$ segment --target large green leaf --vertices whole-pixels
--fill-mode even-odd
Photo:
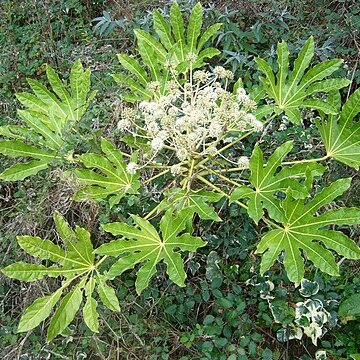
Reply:
[[[94,332],[98,332],[99,327],[99,323],[98,318],[99,315],[97,311],[97,307],[98,303],[97,302],[93,297],[89,296],[87,299],[83,308],[83,315],[84,321],[90,330]]]
[[[275,103],[274,111],[278,113],[285,112],[291,122],[299,123],[301,119],[301,114],[299,110],[303,108],[310,108],[321,111],[327,114],[337,114],[336,108],[331,104],[317,98],[311,98],[317,94],[327,92],[345,87],[351,82],[347,79],[324,79],[332,74],[339,68],[343,61],[338,59],[324,61],[314,66],[305,73],[306,70],[309,66],[314,53],[314,41],[311,36],[304,45],[294,63],[292,72],[289,75],[289,51],[285,40],[278,44],[277,51],[277,57],[278,69],[275,77],[272,68],[265,60],[258,58],[256,60],[259,70],[263,72],[266,77],[259,77],[269,98],[271,98]]]
[[[33,160],[26,163],[18,163],[8,168],[0,174],[0,179],[7,181],[15,181],[22,180],[31,175],[36,175],[40,171],[48,168],[48,162],[43,160]],[[0,146],[1,148],[1,143]]]
[[[162,218],[160,223],[161,237],[150,222],[135,215],[132,216],[136,226],[131,226],[124,223],[110,223],[103,226],[104,230],[113,234],[122,236],[126,239],[116,240],[101,246],[95,251],[100,254],[114,256],[122,255],[118,261],[109,269],[109,277],[112,278],[119,275],[125,271],[132,268],[137,264],[142,264],[137,273],[136,286],[136,291],[140,294],[148,285],[151,278],[155,275],[157,264],[162,261],[166,264],[169,277],[173,282],[180,286],[184,286],[186,275],[180,253],[173,251],[178,248],[183,251],[196,251],[197,248],[204,246],[206,243],[199,238],[186,233],[178,235],[185,230],[188,219],[192,218],[194,211],[191,207],[181,211],[174,217],[171,210],[167,211]]]
[[[317,121],[317,125],[318,127],[327,152],[327,155],[341,162],[358,170],[360,165],[360,121],[354,121],[355,117],[360,113],[360,89],[357,89],[349,98],[343,106],[339,116],[329,116],[328,120]],[[330,98],[336,107],[340,101],[340,96],[331,96]]]
[[[294,199],[290,190],[281,204],[285,220],[283,226],[267,232],[262,238],[257,247],[257,253],[262,253],[261,274],[268,270],[283,251],[285,252],[283,263],[289,279],[299,285],[304,275],[304,257],[309,260],[322,271],[334,276],[339,275],[338,266],[330,249],[347,258],[354,259],[360,259],[360,248],[342,232],[334,230],[327,230],[328,225],[360,224],[360,208],[340,208],[319,213],[320,209],[342,194],[349,188],[352,179],[340,179],[316,194],[312,200],[304,203],[303,199]]]
[[[209,27],[202,34],[202,22],[203,12],[201,4],[197,3],[193,8],[191,12],[187,28],[185,27],[184,20],[178,2],[172,2],[169,21],[157,10],[153,12],[154,28],[158,38],[145,31],[137,28],[135,32],[138,42],[138,50],[145,67],[133,58],[123,54],[118,55],[120,62],[124,69],[131,73],[131,77],[126,77],[121,74],[117,74],[113,75],[114,79],[119,83],[126,86],[131,92],[123,95],[125,101],[133,102],[152,99],[150,98],[168,94],[167,93],[166,83],[172,79],[169,75],[168,69],[164,66],[169,60],[180,74],[186,74],[190,68],[190,64],[186,57],[190,53],[197,55],[198,60],[192,65],[193,69],[199,68],[205,66],[205,59],[209,59],[221,53],[215,48],[204,48],[208,41],[215,36],[222,24],[217,23]],[[159,81],[161,86],[160,90],[155,93],[148,90],[147,85],[154,81]],[[148,75],[145,68],[151,73]]]
[[[60,264],[57,266],[46,266],[42,264],[36,264],[21,262],[14,263],[1,270],[6,276],[23,281],[33,281],[41,279],[46,276],[55,277],[61,277],[66,279],[58,290],[52,294],[36,300],[27,308],[20,321],[17,332],[27,331],[37,326],[50,316],[52,308],[57,304],[64,290],[72,284],[77,279],[81,279],[63,299],[55,312],[48,329],[48,339],[51,340],[68,326],[74,317],[81,305],[84,289],[86,298],[83,310],[83,319],[91,331],[98,332],[98,326],[97,301],[93,298],[93,293],[96,286],[99,295],[105,306],[116,312],[119,308],[115,293],[106,283],[107,278],[99,273],[98,264],[95,263],[95,256],[89,232],[82,228],[76,226],[74,231],[60,214],[55,213],[54,219],[57,230],[66,248],[62,248],[51,241],[32,236],[19,236],[17,240],[21,248],[31,255],[43,261],[49,261]]]
[[[305,183],[299,183],[298,179],[303,178],[321,175],[325,168],[317,163],[297,164],[290,167],[283,167],[281,171],[277,171],[280,166],[283,159],[292,149],[293,143],[290,141],[283,144],[270,156],[266,165],[264,163],[263,153],[259,146],[255,145],[250,161],[249,166],[251,171],[250,182],[253,188],[243,185],[235,189],[231,195],[230,199],[234,201],[243,198],[248,198],[248,214],[256,223],[260,220],[264,213],[263,209],[267,210],[271,218],[278,221],[284,221],[285,219],[281,208],[279,198],[275,196],[279,192],[285,192],[289,188],[293,190],[293,195],[297,198],[305,198],[308,194],[308,190]]]
[[[97,200],[103,199],[110,195],[110,204],[115,204],[126,194],[135,194],[140,187],[139,174],[129,174],[126,170],[126,164],[123,159],[122,153],[109,141],[101,139],[101,148],[105,155],[100,155],[92,153],[84,154],[78,157],[78,160],[82,162],[86,167],[96,169],[97,171],[86,169],[75,169],[76,178],[87,185],[75,194],[75,200],[81,201],[91,198]]]
[[[0,175],[1,179],[8,181],[20,180],[35,174],[44,169],[55,159],[67,160],[73,144],[68,134],[76,122],[79,122],[90,103],[95,93],[88,95],[90,90],[90,70],[84,70],[80,61],[77,60],[71,70],[70,77],[70,88],[66,86],[55,71],[48,65],[46,71],[52,91],[38,81],[29,79],[29,84],[34,93],[21,93],[17,95],[18,100],[27,108],[17,112],[23,122],[24,126],[0,126],[0,134],[9,140],[0,140],[0,153],[13,157],[21,157],[41,160],[20,163],[7,169]]]

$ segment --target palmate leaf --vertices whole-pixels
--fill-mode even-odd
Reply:
[[[84,70],[80,61],[77,60],[71,70],[70,75],[70,88],[61,80],[56,72],[48,65],[46,71],[48,80],[52,88],[52,92],[38,81],[29,79],[28,83],[35,94],[24,92],[17,95],[18,100],[25,106],[26,110],[18,110],[18,114],[24,124],[23,126],[15,126],[9,125],[0,127],[0,134],[8,140],[0,140],[0,154],[12,157],[20,157],[34,159],[16,164],[7,169],[0,174],[0,179],[8,181],[22,180],[45,169],[55,160],[60,158],[67,159],[69,150],[67,136],[73,125],[80,120],[96,93],[89,94],[90,88],[90,70]]]
[[[360,208],[340,208],[323,212],[316,216],[319,210],[344,193],[350,187],[351,179],[339,179],[314,196],[312,200],[304,203],[304,199],[294,199],[290,190],[281,204],[285,219],[283,226],[270,231],[265,234],[258,245],[256,252],[262,254],[261,267],[261,274],[268,270],[283,251],[285,252],[284,263],[285,269],[290,280],[298,285],[304,277],[304,258],[309,260],[322,271],[334,276],[339,275],[339,268],[330,249],[349,259],[360,259],[360,248],[349,238],[343,233],[339,231],[326,229],[330,225],[348,225],[360,223]]]
[[[186,233],[179,236],[185,229],[188,219],[192,218],[194,211],[191,207],[181,211],[174,217],[171,210],[168,210],[162,218],[160,222],[161,237],[150,222],[134,215],[132,217],[136,226],[131,226],[124,223],[110,223],[103,226],[104,230],[111,233],[116,236],[123,236],[124,239],[116,240],[100,246],[96,251],[99,254],[114,256],[123,255],[110,268],[108,276],[112,278],[121,274],[125,271],[133,268],[137,264],[141,264],[138,271],[135,285],[137,293],[140,294],[148,285],[151,278],[155,275],[157,264],[162,261],[166,264],[167,268],[166,272],[171,280],[179,286],[185,286],[184,283],[186,276],[182,259],[180,253],[173,251],[176,249],[183,251],[195,251],[199,248],[207,244],[199,238]]]
[[[94,332],[98,332],[98,324],[97,301],[92,297],[95,287],[104,305],[114,311],[119,311],[119,307],[114,290],[106,284],[107,277],[100,275],[94,276],[93,272],[97,269],[94,252],[89,233],[84,228],[76,227],[74,231],[60,214],[54,213],[54,219],[57,231],[66,247],[62,248],[51,241],[31,236],[19,236],[17,240],[21,248],[31,255],[43,261],[50,261],[59,265],[46,266],[42,264],[36,264],[21,262],[17,262],[8,266],[1,270],[6,276],[22,281],[34,281],[47,276],[65,279],[58,290],[51,294],[35,300],[25,311],[20,320],[17,331],[24,332],[34,328],[50,316],[53,308],[59,303],[48,328],[47,337],[50,341],[63,331],[73,320],[81,305],[84,293],[86,298],[83,310],[83,318],[88,327]],[[72,283],[76,283],[68,293],[60,300],[61,296]]]
[[[193,190],[187,191],[182,189],[174,188],[168,191],[165,198],[161,203],[159,207],[159,211],[168,209],[172,208],[178,212],[182,211],[184,209],[192,207],[195,213],[197,213],[201,219],[206,220],[221,221],[221,219],[216,212],[213,207],[207,203],[211,203],[218,202],[224,195],[213,192],[202,190],[195,191]]]
[[[165,61],[170,61],[179,73],[185,73],[189,71],[190,65],[186,57],[190,52],[198,56],[198,60],[192,65],[193,69],[202,67],[206,65],[204,61],[220,54],[220,51],[211,47],[203,49],[208,41],[216,35],[222,24],[218,23],[211,26],[201,33],[202,27],[203,10],[201,4],[197,3],[193,8],[191,12],[187,28],[185,27],[183,17],[179,6],[177,2],[173,2],[170,11],[170,18],[168,22],[156,9],[153,13],[154,27],[157,37],[154,36],[147,32],[137,28],[135,31],[139,53],[150,74],[145,71],[143,65],[135,59],[127,55],[123,54],[117,55],[121,64],[131,75],[131,77],[127,77],[120,74],[113,75],[115,81],[131,90],[131,94],[124,94],[125,101],[133,102],[150,99],[167,93],[166,84],[171,79],[168,70],[164,66]],[[161,86],[159,91],[155,94],[147,89],[147,85],[153,81],[159,81]]]
[[[280,171],[276,172],[280,166],[283,159],[292,149],[293,143],[290,141],[283,144],[270,156],[266,165],[264,163],[263,153],[258,145],[255,145],[249,164],[251,175],[249,180],[254,189],[244,185],[235,189],[229,198],[233,201],[243,198],[248,198],[248,214],[256,223],[260,220],[264,213],[263,208],[267,210],[270,217],[275,220],[280,221],[285,221],[284,215],[279,200],[275,195],[279,192],[285,193],[288,188],[292,189],[293,196],[296,198],[305,198],[309,193],[306,182],[302,184],[298,182],[298,178],[310,178],[321,175],[325,168],[317,163],[297,164],[290,167],[283,167]]]
[[[122,153],[109,141],[101,139],[101,148],[105,155],[100,155],[92,153],[84,154],[76,158],[88,168],[96,169],[98,172],[88,169],[76,169],[75,174],[78,180],[87,185],[77,192],[74,198],[78,201],[82,201],[91,198],[98,200],[111,196],[109,200],[110,205],[116,205],[125,194],[136,194],[140,186],[139,178],[139,174],[129,174],[126,170],[126,164],[123,159]],[[134,161],[135,152],[133,156]]]
[[[349,98],[343,106],[339,116],[329,116],[327,122],[326,120],[318,121],[316,122],[326,149],[327,155],[341,162],[358,170],[360,165],[360,121],[354,121],[355,117],[360,113],[360,89],[357,89]],[[341,101],[339,93],[329,96],[329,100],[337,106],[340,106]]]
[[[276,103],[272,106],[272,111],[279,113],[285,112],[291,122],[296,123],[300,123],[301,118],[300,109],[309,108],[321,111],[327,114],[337,114],[336,108],[329,103],[314,97],[318,93],[324,93],[342,88],[348,85],[350,81],[346,79],[331,79],[323,80],[338,69],[344,60],[339,59],[335,59],[324,61],[307,70],[314,55],[314,40],[311,36],[304,45],[294,63],[292,72],[289,75],[289,50],[285,41],[278,43],[277,52],[277,56],[278,70],[275,76],[271,67],[265,60],[258,58],[256,60],[259,70],[263,72],[266,77],[259,77],[269,97]],[[267,112],[271,107],[266,105]]]

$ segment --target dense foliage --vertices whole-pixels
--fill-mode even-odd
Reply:
[[[95,86],[97,75],[84,68],[81,59],[76,60],[68,74],[61,78],[50,64],[42,66],[49,87],[40,80],[27,79],[32,92],[18,92],[16,96],[24,108],[17,111],[19,120],[6,120],[0,128],[0,154],[4,155],[0,177],[4,191],[3,201],[13,204],[4,215],[0,232],[6,250],[2,274],[15,280],[2,286],[5,321],[3,346],[21,354],[25,341],[31,341],[33,354],[43,352],[57,356],[65,351],[71,358],[98,357],[169,359],[253,359],[358,357],[360,282],[355,263],[345,259],[360,259],[356,238],[360,215],[356,197],[347,196],[349,189],[356,194],[357,173],[360,163],[360,90],[356,90],[355,69],[349,78],[343,77],[342,59],[313,59],[317,49],[312,35],[297,50],[289,46],[288,26],[284,20],[293,18],[283,10],[280,25],[271,27],[279,41],[269,58],[271,41],[260,37],[261,31],[242,32],[234,22],[233,13],[194,3],[183,11],[179,3],[174,2],[152,12],[153,31],[146,17],[114,22],[107,11],[93,28],[102,36],[134,29],[136,47],[131,53],[118,54],[119,65],[112,75],[118,86],[111,83],[110,76]],[[18,283],[40,284],[41,291],[25,300],[26,307],[16,327],[7,310],[19,317],[20,309],[7,304]],[[25,224],[34,212],[36,206],[38,227],[15,230],[10,224]],[[90,8],[74,1],[65,10],[89,16]],[[36,26],[50,28],[52,47],[59,30],[39,21]],[[42,4],[48,15],[63,5]],[[5,14],[21,16],[23,8],[17,13],[5,2]],[[42,325],[47,327],[48,345],[40,336]],[[21,332],[27,333],[17,350],[16,346]],[[39,208],[41,202],[48,202],[46,211]],[[80,309],[85,326],[77,315]],[[33,189],[33,201],[29,197],[29,190]],[[222,21],[213,24],[213,16]]]

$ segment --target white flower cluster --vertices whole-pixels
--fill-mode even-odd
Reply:
[[[157,153],[165,147],[174,151],[177,159],[181,162],[200,155],[207,155],[216,156],[216,147],[219,141],[229,132],[241,132],[250,130],[261,131],[264,125],[249,112],[256,108],[255,102],[250,99],[243,88],[238,89],[236,94],[229,93],[226,88],[228,81],[233,79],[233,73],[217,65],[212,72],[204,71],[195,71],[191,79],[184,84],[180,84],[175,77],[166,84],[168,94],[151,101],[143,101],[139,106],[139,118],[144,122],[138,126],[146,131],[153,153]],[[124,110],[119,128],[126,130],[130,123],[134,123],[135,117],[134,112]],[[159,83],[150,83],[148,88],[154,90],[159,88]],[[175,173],[180,170],[174,168],[172,172]],[[225,83],[224,89],[220,81]]]

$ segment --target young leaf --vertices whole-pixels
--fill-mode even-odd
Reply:
[[[117,196],[118,201],[126,194],[136,194],[140,186],[139,178],[139,174],[129,174],[126,170],[126,164],[123,159],[122,153],[111,143],[103,138],[101,141],[101,148],[105,155],[100,155],[92,153],[84,154],[77,158],[87,167],[99,170],[101,173],[86,169],[76,169],[75,174],[78,180],[85,183],[86,187],[78,191],[75,196],[75,200],[82,201],[91,198],[98,200],[103,199],[110,195]]]
[[[278,70],[276,78],[269,64],[263,59],[257,58],[256,62],[260,70],[264,73],[265,77],[259,77],[269,97],[275,102],[276,106],[274,110],[280,112],[285,112],[291,122],[300,123],[301,118],[300,109],[307,107],[321,111],[327,114],[337,114],[336,110],[331,104],[319,99],[311,99],[312,96],[321,92],[327,92],[345,87],[351,82],[346,79],[339,79],[339,81],[323,80],[334,72],[339,68],[343,61],[339,59],[327,60],[316,65],[305,73],[306,70],[309,66],[314,53],[314,41],[311,36],[304,45],[294,63],[293,70],[290,74],[287,82],[289,71],[289,52],[287,44],[283,41],[279,43],[277,49],[278,61]]]
[[[136,60],[127,55],[123,54],[118,54],[118,58],[120,62],[123,66],[126,69],[134,75],[135,75],[137,79],[141,85],[145,86],[147,85],[149,81],[146,72],[140,65]]]
[[[171,35],[171,29],[169,25],[164,18],[157,9],[153,12],[154,24],[154,28],[159,37],[161,42],[169,52],[174,44],[174,41]]]
[[[173,2],[170,9],[170,21],[172,28],[172,30],[175,36],[176,41],[179,47],[180,53],[179,61],[181,62],[185,60],[185,44],[186,46],[185,38],[184,21],[181,13],[180,8],[177,2]]]
[[[292,197],[291,191],[287,192],[287,197],[281,203],[285,220],[282,228],[277,228],[266,233],[258,244],[256,252],[262,254],[261,273],[267,271],[273,264],[282,251],[285,251],[284,266],[290,280],[298,285],[304,277],[304,260],[301,251],[314,265],[322,271],[334,276],[338,275],[338,266],[333,255],[328,249],[333,250],[346,258],[355,259],[360,259],[360,248],[342,232],[325,229],[328,225],[348,225],[360,223],[360,208],[341,208],[324,212],[316,216],[317,211],[340,195],[349,188],[352,179],[340,179],[321,191],[310,201],[304,204],[304,200],[297,200]]]
[[[357,89],[349,98],[343,106],[339,116],[329,116],[328,120],[317,121],[317,125],[329,157],[331,157],[341,162],[358,170],[360,165],[360,121],[355,122],[353,121],[360,111],[360,89]],[[333,101],[336,106],[337,101],[334,99]]]
[[[100,254],[113,256],[124,255],[109,269],[109,277],[112,278],[119,275],[125,271],[132,268],[138,263],[142,264],[137,273],[136,286],[137,293],[140,294],[148,285],[150,280],[156,272],[156,264],[163,260],[167,267],[167,273],[170,279],[179,286],[184,286],[186,275],[180,254],[173,250],[177,248],[183,251],[196,251],[197,248],[204,246],[206,243],[199,238],[186,233],[180,236],[178,234],[185,230],[186,224],[188,219],[193,216],[193,209],[189,208],[181,211],[174,217],[171,210],[166,212],[160,221],[161,237],[150,222],[135,215],[132,216],[136,226],[131,226],[124,223],[111,223],[103,226],[104,230],[116,235],[120,235],[129,240],[116,240],[100,246],[96,252]]]
[[[271,218],[278,221],[285,221],[279,200],[274,195],[278,192],[285,192],[289,187],[293,190],[293,195],[297,198],[305,198],[308,194],[308,190],[305,184],[301,184],[295,179],[305,178],[308,169],[313,176],[321,175],[325,168],[316,163],[302,164],[297,164],[290,167],[283,167],[281,171],[277,172],[277,170],[281,165],[282,160],[291,150],[294,144],[290,141],[283,144],[270,156],[266,165],[264,165],[264,160],[263,153],[258,145],[255,145],[249,164],[251,175],[249,180],[254,189],[244,185],[235,189],[231,195],[231,200],[237,200],[243,198],[248,198],[248,214],[256,223],[260,220],[264,213],[263,208],[267,210]]]

